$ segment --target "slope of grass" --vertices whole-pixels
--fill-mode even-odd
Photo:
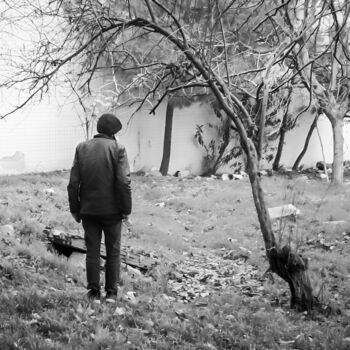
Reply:
[[[205,179],[182,180],[177,178],[133,177],[134,212],[131,217],[132,226],[123,233],[124,244],[157,257],[159,264],[146,276],[132,273],[123,266],[122,283],[118,303],[89,303],[85,297],[85,274],[65,258],[47,250],[43,239],[42,230],[47,224],[73,233],[82,232],[81,226],[71,219],[66,198],[67,172],[56,172],[48,174],[33,174],[0,178],[0,225],[13,225],[14,235],[0,234],[0,349],[278,349],[347,349],[350,335],[350,269],[349,258],[350,242],[346,225],[330,228],[323,221],[348,220],[350,187],[332,188],[320,181],[275,176],[263,180],[267,202],[270,207],[292,203],[302,211],[297,220],[276,225],[276,234],[284,242],[292,241],[297,248],[310,259],[310,273],[314,289],[324,301],[325,312],[311,315],[298,314],[288,308],[289,291],[285,283],[275,276],[263,275],[269,266],[264,257],[264,249],[248,181],[220,181]],[[201,272],[211,270],[223,279],[231,265],[233,273],[232,282],[224,285],[210,283],[204,278],[198,284],[205,289],[205,293],[189,302],[173,293],[174,279],[190,291]],[[232,251],[234,255],[246,250],[250,253],[242,260],[223,260],[224,256]],[[182,270],[184,266],[199,274],[184,278]],[[241,277],[237,283],[236,275],[239,271]],[[253,269],[255,274],[248,274]]]

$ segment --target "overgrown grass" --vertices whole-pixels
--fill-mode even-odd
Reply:
[[[264,254],[264,248],[248,181],[181,180],[177,178],[133,177],[134,212],[131,218],[133,224],[129,231],[124,230],[123,241],[135,249],[157,256],[159,263],[148,276],[134,275],[122,269],[122,284],[117,304],[109,304],[103,301],[99,304],[89,303],[85,297],[85,274],[66,259],[47,250],[41,231],[47,224],[74,233],[81,232],[81,226],[73,221],[68,210],[66,187],[68,179],[68,172],[57,172],[49,174],[33,174],[0,178],[0,225],[11,224],[15,232],[13,237],[1,236],[0,253],[0,349],[266,349],[347,349],[345,328],[349,326],[350,294],[349,265],[350,242],[346,238],[349,226],[334,227],[323,222],[330,221],[347,220],[350,206],[350,188],[334,189],[319,181],[307,181],[296,178],[287,180],[279,176],[263,179],[267,203],[270,207],[292,203],[302,211],[295,221],[283,222],[283,226],[276,227],[276,236],[280,235],[283,243],[289,242],[310,259],[309,268],[314,292],[341,312],[308,316],[289,309],[289,291],[286,283],[275,276],[263,275],[268,267]],[[180,302],[173,293],[169,282],[183,260],[196,254],[222,256],[231,251],[239,252],[241,246],[251,252],[244,264],[257,267],[255,284],[259,285],[259,291],[248,296],[233,284],[225,288],[211,289],[209,296],[187,303]],[[325,243],[334,243],[334,249],[318,243],[321,236]],[[248,288],[251,277],[245,276]],[[133,293],[134,299],[128,299],[128,293]],[[312,239],[316,244],[306,244]]]

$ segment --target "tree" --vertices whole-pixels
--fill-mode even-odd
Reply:
[[[190,106],[196,100],[192,99],[189,99],[185,96],[178,96],[169,96],[166,107],[165,126],[163,144],[163,152],[162,159],[159,172],[164,176],[168,175],[171,152],[172,134],[173,121],[174,111],[175,108],[181,108]]]
[[[318,112],[326,115],[332,124],[334,146],[333,157],[333,168],[332,183],[337,184],[343,183],[343,128],[344,118],[349,108],[349,77],[350,72],[349,25],[350,2],[343,0],[332,0],[326,1],[320,0],[277,2],[275,6],[265,13],[256,28],[260,27],[267,21],[271,21],[275,27],[283,30],[281,37],[290,42],[290,49],[279,59],[295,72],[295,76],[299,77],[300,82],[309,93],[310,105],[315,104]]]
[[[173,121],[174,107],[174,103],[170,98],[167,104],[166,111],[165,128],[164,135],[163,154],[160,169],[160,173],[164,176],[168,174],[170,159],[171,149],[172,131]]]
[[[311,125],[307,134],[303,148],[293,165],[292,169],[295,171],[296,171],[299,169],[300,163],[306,152],[308,148],[309,143],[314,130],[316,128],[319,115],[316,115]]]
[[[151,103],[153,113],[166,97],[178,92],[189,96],[210,93],[215,99],[219,110],[229,118],[237,131],[247,162],[247,169],[270,269],[288,282],[291,292],[291,306],[301,310],[310,310],[313,298],[307,271],[307,260],[295,252],[288,244],[281,246],[277,244],[272,228],[259,175],[259,164],[262,153],[265,125],[268,118],[267,110],[270,93],[291,81],[294,71],[283,62],[288,62],[289,54],[298,42],[287,36],[282,40],[279,36],[282,27],[276,28],[272,17],[275,13],[286,9],[286,3],[276,7],[274,1],[242,0],[234,1],[218,0],[164,1],[158,0],[138,1],[113,1],[105,2],[52,0],[44,9],[38,2],[35,12],[46,18],[54,18],[59,35],[47,34],[38,44],[30,62],[31,70],[25,69],[18,73],[16,82],[30,82],[31,89],[25,103],[50,86],[50,81],[65,67],[74,64],[66,74],[76,78],[76,82],[92,90],[94,78],[113,68],[119,77],[128,72],[129,83],[118,90],[116,103],[121,105],[137,103],[139,109],[146,103]],[[139,42],[141,37],[150,46],[148,51],[140,52]],[[253,23],[261,12],[267,15],[255,28]],[[260,46],[261,34],[272,33],[266,40],[264,46]],[[158,56],[155,52],[167,50]],[[26,6],[33,5],[25,1]]]

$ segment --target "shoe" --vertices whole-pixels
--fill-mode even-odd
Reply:
[[[100,300],[101,296],[100,291],[96,290],[92,290],[94,289],[88,291],[87,296],[90,301],[99,300]]]
[[[117,301],[117,293],[115,292],[116,293],[107,292],[106,295],[106,299],[105,299],[107,303],[116,303]]]

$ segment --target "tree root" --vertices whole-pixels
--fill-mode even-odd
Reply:
[[[285,246],[280,249],[278,248],[271,249],[268,255],[271,271],[275,273],[288,283],[291,293],[290,307],[300,312],[305,311],[311,312],[314,302],[311,284],[307,271],[308,267],[308,260],[300,255],[292,252],[289,246]]]

